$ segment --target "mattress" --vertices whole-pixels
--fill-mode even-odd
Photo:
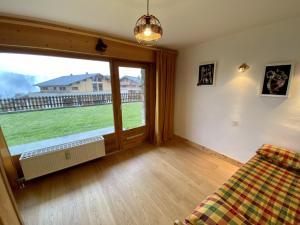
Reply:
[[[265,224],[272,225],[284,224],[289,225],[293,225],[300,224],[300,175],[299,171],[291,170],[284,168],[263,159],[260,155],[256,155],[235,173],[219,190],[199,204],[190,216],[185,220],[185,224],[193,225],[208,224],[214,225],[228,224],[232,225],[241,224],[261,225]]]

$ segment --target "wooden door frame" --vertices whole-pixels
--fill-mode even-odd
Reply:
[[[9,181],[7,177],[6,172],[4,168],[3,160],[0,156],[0,178],[3,183],[5,190],[0,190],[8,197],[10,204],[8,205],[10,206],[6,205],[7,210],[9,208],[11,209],[9,217],[8,215],[5,220],[1,217],[4,215],[0,215],[0,225],[4,221],[8,222],[6,221],[12,222],[12,225],[22,225],[24,224],[17,205],[16,201],[11,188],[10,185]]]
[[[115,131],[118,144],[120,150],[124,150],[139,144],[139,143],[148,139],[149,134],[150,110],[150,99],[149,95],[150,91],[149,83],[150,68],[149,64],[131,61],[121,60],[112,60],[112,69],[111,73],[114,81],[112,83],[114,91],[115,96],[114,96],[114,102],[115,122]],[[145,69],[145,125],[139,127],[126,130],[123,130],[122,120],[121,99],[121,94],[119,74],[119,67],[123,67],[140,68]]]

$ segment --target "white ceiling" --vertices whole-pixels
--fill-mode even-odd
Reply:
[[[204,41],[251,28],[255,26],[263,25],[279,21],[291,17],[300,16],[300,0],[150,0],[150,12],[159,18],[162,24],[164,31],[164,35],[159,44],[166,47],[177,48],[187,45]],[[112,36],[133,40],[133,28],[138,17],[145,13],[146,9],[146,0],[0,0],[0,12],[4,14],[9,14],[16,15],[27,18],[36,18],[41,20],[90,29]]]

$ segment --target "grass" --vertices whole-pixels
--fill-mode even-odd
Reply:
[[[30,112],[26,112],[0,115],[0,125],[2,128],[7,142],[9,146],[19,145],[36,141],[52,138],[88,131],[102,128],[113,127],[114,123],[112,105],[107,105],[93,106],[87,107],[69,108],[49,110]],[[143,123],[142,113],[141,115],[143,105],[139,102],[135,103],[128,103],[122,104],[123,122],[123,127],[127,129],[139,126]]]

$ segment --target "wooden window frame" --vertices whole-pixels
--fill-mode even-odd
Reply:
[[[103,135],[105,140],[106,154],[109,155],[109,154],[134,147],[150,139],[152,139],[149,135],[149,130],[153,128],[154,124],[150,118],[150,112],[154,111],[149,107],[154,107],[153,104],[150,104],[150,75],[152,75],[153,71],[151,68],[152,62],[141,62],[130,60],[119,59],[111,57],[85,54],[79,53],[59,51],[50,51],[46,49],[23,48],[7,47],[5,48],[0,48],[0,53],[33,54],[31,55],[49,56],[70,58],[77,59],[96,60],[98,61],[109,62],[110,68],[111,84],[111,88],[113,101],[114,127],[115,132],[109,134]],[[122,121],[120,103],[120,85],[117,68],[118,66],[142,68],[146,70],[145,90],[146,100],[145,121],[145,125],[141,127],[131,129],[124,131],[122,129]]]

